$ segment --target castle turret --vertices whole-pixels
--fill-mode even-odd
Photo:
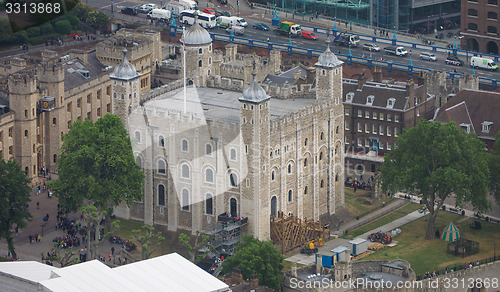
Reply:
[[[253,80],[248,88],[244,88],[243,95],[239,100],[240,104],[241,123],[240,125],[244,148],[248,163],[246,181],[243,181],[241,187],[241,208],[242,212],[241,216],[250,217],[249,224],[249,230],[257,238],[261,240],[270,240],[270,224],[269,220],[270,216],[269,167],[268,150],[270,147],[270,98],[262,87],[255,80],[256,73],[254,68],[253,75]]]
[[[212,39],[207,30],[201,27],[195,19],[194,24],[185,31],[183,39],[180,40],[184,42],[185,48],[182,52],[182,63],[185,59],[186,64],[181,66],[181,70],[186,70],[186,78],[191,81],[197,86],[202,87],[206,87],[208,75],[209,76],[213,74],[212,66],[213,60]]]

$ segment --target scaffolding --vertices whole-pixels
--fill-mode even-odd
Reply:
[[[240,220],[236,220],[233,218],[225,216],[222,219],[220,215],[217,223],[206,228],[205,233],[211,237],[211,243],[216,251],[221,254],[232,255],[234,252],[236,246],[241,240],[241,228],[248,223],[248,217]]]
[[[320,221],[316,221],[307,219],[301,219],[293,215],[285,216],[282,211],[278,212],[278,217],[271,216],[271,237],[273,243],[281,246],[282,254],[295,248],[303,246],[304,243],[313,241],[316,242],[326,242],[330,236],[330,228],[329,224],[323,225]]]

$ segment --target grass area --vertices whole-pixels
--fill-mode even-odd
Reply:
[[[364,190],[358,190],[354,193],[354,189],[349,187],[345,187],[345,202],[346,208],[353,216],[357,216],[361,217],[373,211],[382,207],[383,202],[389,203],[394,200],[394,198],[383,195],[382,198],[373,204],[371,204],[370,191]]]
[[[403,259],[410,262],[412,269],[418,274],[440,270],[452,265],[468,263],[493,257],[494,253],[494,244],[500,247],[500,225],[484,222],[482,222],[482,230],[469,229],[473,219],[468,219],[459,223],[464,217],[454,214],[446,212],[439,212],[435,224],[435,230],[442,232],[447,225],[452,221],[459,229],[463,238],[479,242],[479,253],[462,258],[447,253],[447,246],[448,242],[438,239],[429,241],[425,240],[425,235],[427,227],[427,216],[405,225],[401,227],[402,233],[394,239],[399,242],[396,247],[383,249],[362,259],[364,260],[384,260]]]
[[[354,238],[364,233],[389,223],[395,220],[403,217],[408,214],[421,208],[421,206],[417,204],[407,204],[402,207],[378,219],[360,227],[348,233],[345,237],[350,238]]]

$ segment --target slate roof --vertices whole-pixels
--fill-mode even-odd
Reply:
[[[375,97],[371,108],[387,108],[387,102],[389,98],[395,98],[396,100],[392,109],[403,111],[407,106],[408,98],[405,86],[397,85],[388,85],[380,83],[368,82],[365,83],[359,91],[358,88],[358,84],[356,80],[344,79],[343,86],[343,101],[346,102],[346,97],[349,92],[355,93],[352,102],[353,105],[366,105],[368,96],[372,95]]]
[[[89,82],[94,79],[102,75],[108,75],[112,72],[105,71],[106,66],[105,66],[97,59],[95,51],[88,54],[88,58],[87,63],[84,64],[81,60],[77,58],[70,60],[66,61],[64,64],[65,75],[64,90],[67,91],[71,89],[82,85]],[[90,76],[87,78],[77,71],[79,70],[88,71]]]
[[[462,124],[470,124],[471,126],[470,131],[484,139],[494,139],[495,134],[500,130],[500,115],[498,114],[500,111],[500,93],[496,92],[475,90],[461,90],[440,108],[434,120],[439,121],[444,123],[452,121],[459,126]],[[482,131],[482,125],[484,121],[493,123],[488,134]]]

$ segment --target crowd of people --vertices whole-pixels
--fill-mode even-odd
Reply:
[[[349,187],[353,187],[355,192],[357,189],[370,190],[372,189],[372,187],[374,179],[373,175],[365,182],[363,179],[363,175],[360,175],[359,181],[357,177],[352,178],[350,176],[346,178],[345,182],[345,186]]]

